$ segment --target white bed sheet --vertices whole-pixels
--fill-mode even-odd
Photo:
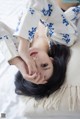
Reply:
[[[15,29],[15,25],[17,24],[18,16],[20,15],[20,11],[24,8],[22,7],[26,7],[25,6],[28,1],[29,0],[0,0],[0,20],[1,20],[8,25],[10,25],[8,26],[14,29]]]
[[[6,114],[6,119],[25,119],[29,118],[42,119],[42,118],[49,119],[68,119],[66,118],[79,119],[80,117],[80,116],[79,112],[73,112],[71,113],[67,112],[63,109],[65,111],[60,111],[62,112],[55,110],[58,112],[52,111],[51,111],[48,106],[46,110],[45,107],[43,109],[40,103],[37,109],[37,103],[34,99],[34,98],[27,97],[23,96],[19,96],[15,94],[14,77],[17,71],[17,68],[14,66],[9,66],[7,62],[5,60],[4,56],[3,56],[0,51],[0,117],[2,112]],[[20,10],[25,6],[25,3],[29,0],[0,0],[0,20],[7,24],[7,25],[13,29],[15,29],[15,26],[17,22]],[[54,110],[53,108],[52,110]]]

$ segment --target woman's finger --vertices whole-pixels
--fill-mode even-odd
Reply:
[[[43,77],[42,80],[40,74],[33,73],[35,74],[31,75],[27,75],[29,74],[25,75],[24,74],[24,79],[33,83],[38,84],[43,84],[47,83],[46,79],[45,81]]]
[[[40,81],[39,79],[38,85],[39,84],[44,84],[48,82],[44,79],[44,78],[43,76]]]
[[[39,73],[37,77],[36,78],[35,80],[34,78],[34,83],[38,84],[39,81],[41,77]]]
[[[35,65],[36,64],[28,64],[28,71],[29,75],[31,75],[35,73],[37,73],[37,69]]]
[[[25,80],[30,80],[28,81],[35,79],[35,78],[37,75],[37,73],[35,73],[32,75],[24,74],[23,76]]]

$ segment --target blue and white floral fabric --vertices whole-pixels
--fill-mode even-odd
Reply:
[[[19,56],[18,51],[18,47],[19,43],[17,39],[14,37],[13,36],[13,30],[11,29],[3,23],[1,21],[0,24],[0,50],[2,54],[5,58],[6,61],[8,61],[12,59],[17,56]]]
[[[18,56],[18,47],[19,41],[14,37],[13,36],[20,36],[32,42],[33,39],[38,25],[39,21],[47,28],[47,35],[49,38],[48,37],[49,47],[51,44],[51,42],[49,41],[54,40],[56,42],[61,44],[61,43],[66,45],[69,46],[73,45],[76,40],[80,38],[77,38],[77,36],[80,36],[80,6],[72,7],[67,10],[64,13],[56,3],[56,0],[29,0],[29,2],[26,9],[25,7],[22,13],[21,11],[21,15],[17,24],[17,27],[15,32],[14,35],[11,35],[14,33],[7,26],[1,23],[0,24],[0,48],[7,61],[17,56]],[[76,29],[78,28],[79,30]]]
[[[21,18],[18,23],[16,30],[14,34],[16,36],[20,36],[30,41],[31,43],[33,39],[39,22],[40,20],[45,26],[46,28],[47,26],[47,33],[48,37],[50,37],[54,40],[61,43],[66,45],[69,46],[73,45],[74,43],[77,39],[77,33],[78,35],[77,29],[74,23],[78,18],[80,15],[80,6],[72,7],[65,12],[62,11],[58,5],[57,6],[56,0],[29,0],[29,3],[26,9],[24,11],[23,9],[23,14]]]

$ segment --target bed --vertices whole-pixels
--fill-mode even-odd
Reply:
[[[71,49],[72,53],[72,57],[68,65],[68,69],[66,75],[66,81],[59,91],[57,91],[48,98],[46,98],[39,100],[35,100],[35,99],[30,97],[17,95],[15,92],[15,87],[14,82],[16,72],[17,74],[18,69],[14,66],[10,66],[5,59],[5,58],[1,52],[0,50],[0,119],[4,118],[9,119],[50,119],[68,119],[66,118],[73,119],[79,119],[80,117],[80,44],[79,46],[80,42],[78,39],[78,41]],[[15,26],[16,26],[19,15],[20,10],[24,7],[25,7],[25,3],[29,1],[27,0],[0,0],[0,21],[1,21],[8,25],[11,29],[15,30]],[[6,49],[4,47],[5,51],[6,53]],[[80,26],[79,24],[79,28],[80,30]]]

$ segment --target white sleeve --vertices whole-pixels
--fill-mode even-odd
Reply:
[[[18,44],[19,44],[17,39],[14,37],[13,36],[13,30],[11,29],[3,23],[1,21],[0,23],[0,50],[3,55],[4,56],[6,61],[10,61],[8,60],[15,58],[13,57],[19,56],[18,51]]]
[[[4,56],[6,61],[8,61],[12,59],[17,56],[19,56],[17,49],[17,44],[13,44],[15,43],[11,40],[13,39],[11,39],[7,36],[2,36],[4,37],[0,37],[1,38],[0,41],[0,50],[3,55]]]
[[[70,19],[68,20],[72,21],[74,24],[76,21],[80,16],[80,5],[73,7],[71,7],[67,10],[65,12],[66,16]]]
[[[36,31],[37,27],[41,17],[41,10],[43,6],[43,2],[44,4],[43,0],[38,1],[40,0],[29,0],[29,4],[28,4],[27,8],[24,9],[22,15],[22,16],[18,23],[15,33],[12,35],[17,36],[19,36],[24,38],[30,41],[31,42],[34,37],[34,35]]]
[[[67,12],[64,12],[61,10],[59,6],[58,7],[54,1],[54,9],[51,17],[51,21],[50,25],[47,26],[49,26],[48,31],[48,36],[49,36],[54,40],[62,44],[64,44],[68,46],[70,46],[74,44],[76,42],[78,35],[77,27],[74,22],[76,22],[78,18],[77,16],[79,16],[80,12],[80,7],[78,6],[76,7],[72,7],[67,10],[65,11]],[[75,21],[72,21],[73,20]]]

